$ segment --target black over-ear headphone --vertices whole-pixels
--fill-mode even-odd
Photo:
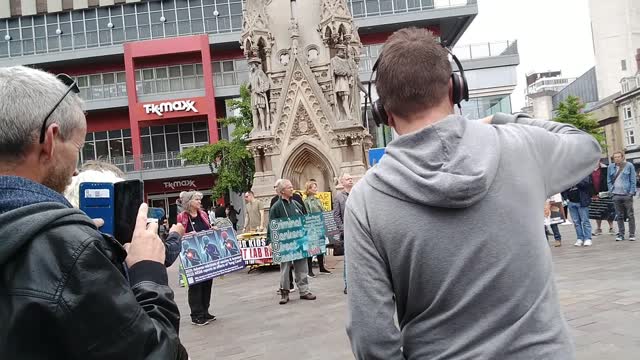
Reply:
[[[442,45],[445,50],[451,55],[454,62],[459,70],[460,74],[458,74],[452,71],[451,77],[452,83],[453,103],[461,109],[461,101],[469,101],[469,90],[463,67],[458,58],[446,46]],[[364,126],[367,127],[367,111],[368,101],[371,101],[371,110],[373,119],[377,126],[384,125],[388,125],[388,119],[387,114],[382,103],[379,99],[374,102],[371,97],[371,89],[373,76],[377,69],[382,54],[381,53],[373,66],[368,88],[368,93],[365,97],[364,118]]]

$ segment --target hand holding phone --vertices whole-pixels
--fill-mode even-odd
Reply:
[[[150,260],[164,264],[165,258],[165,245],[157,234],[158,223],[153,223],[147,224],[147,217],[148,205],[143,203],[139,208],[131,243],[128,247],[128,254],[125,260],[126,264],[130,268],[137,263],[141,261]]]

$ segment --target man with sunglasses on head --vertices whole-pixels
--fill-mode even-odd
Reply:
[[[157,233],[157,223],[147,224],[147,205],[141,205],[128,252],[114,239],[100,233],[91,219],[71,205],[62,195],[76,170],[78,155],[84,145],[86,122],[76,83],[66,75],[55,76],[38,70],[18,66],[0,69],[0,121],[3,125],[0,142],[0,232],[0,310],[0,354],[9,359],[168,359],[187,358],[178,338],[179,312],[167,283],[167,274],[164,264],[165,248]]]
[[[380,99],[374,111],[377,121],[392,126],[400,136],[387,146],[383,157],[353,188],[346,203],[345,227],[349,317],[347,322],[348,332],[356,359],[378,360],[437,359],[567,360],[575,357],[572,340],[558,301],[549,249],[542,226],[544,214],[541,208],[547,197],[573,185],[589,174],[600,156],[600,147],[594,138],[570,125],[521,116],[498,114],[483,121],[468,120],[454,113],[454,106],[468,96],[463,76],[453,72],[447,52],[427,29],[410,28],[396,31],[385,43],[378,61],[375,85]]]

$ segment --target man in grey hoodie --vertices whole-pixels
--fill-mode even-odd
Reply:
[[[385,155],[352,190],[346,205],[345,224],[349,316],[347,328],[355,358],[368,360],[427,359],[573,359],[575,355],[567,325],[559,306],[548,245],[544,240],[542,208],[546,198],[575,184],[590,173],[600,156],[600,147],[592,137],[566,124],[501,114],[481,121],[469,121],[453,113],[451,69],[447,54],[427,29],[400,29],[386,41],[380,57],[375,85],[391,125],[401,136],[388,145]]]

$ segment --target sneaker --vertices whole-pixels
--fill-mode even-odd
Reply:
[[[554,244],[554,247],[561,247],[561,242],[560,240],[556,240]]]
[[[347,287],[345,287],[343,292],[346,296],[347,292]]]
[[[635,236],[630,236],[629,239],[629,241],[636,241]]]
[[[308,272],[308,276],[312,278],[316,278],[316,275],[312,272],[310,272],[309,274]]]
[[[216,319],[217,318],[213,315],[209,313],[208,312],[205,316],[205,320],[206,319],[210,321],[215,321]]]
[[[321,269],[320,272],[320,274],[331,274],[331,272],[329,270],[325,269]]]
[[[595,235],[598,236],[603,234],[603,233],[602,229],[597,229]]]
[[[192,319],[191,323],[194,325],[199,326],[204,326],[208,324],[209,324],[209,320],[201,318],[196,318],[198,319]]]
[[[573,245],[577,247],[582,247],[584,243],[582,240],[577,240],[575,244]]]
[[[615,240],[618,241],[623,241],[624,239],[624,237],[619,235],[620,236],[617,236]]]
[[[613,228],[609,228],[609,235],[616,235],[616,234]]]
[[[585,241],[584,242],[584,246],[592,246],[592,240],[587,240]]]

